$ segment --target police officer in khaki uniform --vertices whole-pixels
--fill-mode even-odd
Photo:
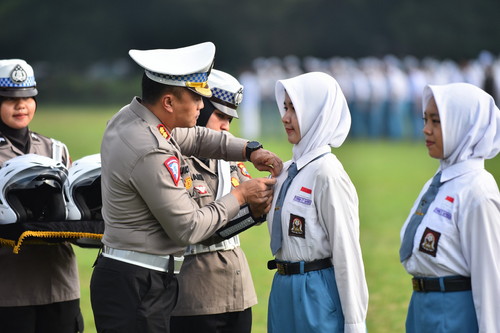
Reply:
[[[103,215],[105,223],[103,255],[98,259],[91,281],[91,299],[97,330],[101,332],[170,332],[170,313],[177,302],[178,286],[176,277],[182,262],[181,258],[187,245],[201,242],[224,225],[239,212],[241,206],[247,203],[258,217],[269,210],[275,181],[271,179],[253,179],[241,184],[226,195],[202,208],[191,197],[193,189],[187,190],[180,170],[186,166],[182,155],[238,161],[249,158],[259,170],[270,171],[274,176],[281,172],[282,162],[275,154],[263,149],[261,145],[201,127],[194,127],[200,110],[203,106],[202,96],[210,97],[211,93],[207,80],[215,54],[215,46],[209,42],[178,49],[132,50],[128,54],[145,70],[142,83],[142,98],[136,97],[110,120],[104,134],[101,148]]]
[[[197,332],[214,333],[219,332],[250,333],[252,321],[251,306],[258,303],[249,267],[244,253],[240,246],[239,238],[237,234],[231,238],[210,246],[199,244],[189,246],[185,253],[185,257],[181,272],[178,276],[179,286],[179,299],[173,314],[171,325],[172,332]],[[203,207],[251,178],[243,162],[227,162],[222,160],[204,159],[190,157],[186,159],[190,172],[185,181],[186,187],[194,188],[194,198]],[[211,98],[203,98],[204,106],[197,121],[197,125],[220,131],[229,131],[232,118],[238,118],[236,110],[243,97],[243,86],[232,76],[224,72],[213,69],[208,79],[208,83],[213,93]]]
[[[83,323],[79,307],[80,289],[76,258],[69,242],[47,245],[24,244],[19,254],[13,254],[11,247],[0,247],[0,332],[62,332],[66,333],[83,331]],[[70,160],[67,148],[63,143],[31,131],[28,126],[33,118],[37,107],[35,97],[38,93],[32,67],[23,60],[17,59],[0,60],[0,162],[4,162],[14,157],[31,153],[51,157],[69,167]]]

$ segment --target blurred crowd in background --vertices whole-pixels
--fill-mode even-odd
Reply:
[[[492,95],[498,105],[500,94],[500,57],[483,50],[476,58],[459,62],[448,60],[440,60],[430,57],[420,59],[410,56],[400,58],[390,55],[382,57],[368,57],[357,59],[342,57],[334,57],[327,59],[312,57],[299,58],[295,56],[260,58],[254,59],[251,68],[241,73],[239,80],[244,86],[244,99],[240,108],[241,132],[244,137],[259,137],[268,112],[278,115],[274,94],[274,85],[277,80],[296,76],[304,72],[319,71],[331,74],[339,83],[348,102],[352,116],[351,137],[360,138],[400,140],[398,139],[417,140],[423,138],[422,131],[423,126],[421,98],[425,84],[444,84],[454,82],[466,82],[476,85]]]

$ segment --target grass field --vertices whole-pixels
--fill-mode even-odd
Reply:
[[[361,243],[370,295],[369,311],[367,321],[370,333],[404,332],[404,325],[406,309],[411,291],[410,278],[400,265],[398,256],[399,242],[399,231],[414,201],[425,181],[430,178],[438,167],[438,162],[428,157],[426,150],[422,142],[357,141],[348,139],[342,147],[333,151],[340,159],[357,189],[360,202]],[[119,107],[101,107],[97,108],[81,107],[55,107],[45,108],[41,106],[32,124],[31,129],[60,140],[67,144],[74,159],[99,152],[100,141],[107,120],[117,111]],[[267,300],[273,273],[266,268],[267,260],[271,259],[267,226],[263,225],[249,230],[241,235],[242,245],[248,259],[260,303],[253,308],[253,333],[266,333]],[[95,332],[89,298],[89,284],[93,264],[97,250],[75,248],[79,261],[82,296],[81,300],[87,333]],[[266,148],[274,151],[287,161],[291,156],[291,147],[280,134],[267,138],[260,138]],[[500,179],[500,158],[487,161],[486,167],[495,177],[498,183]],[[234,122],[233,133],[238,134],[238,122]],[[253,176],[264,175],[254,171]]]

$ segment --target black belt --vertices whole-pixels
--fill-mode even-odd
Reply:
[[[462,291],[471,290],[471,280],[469,277],[455,276],[454,277],[432,278],[413,278],[412,280],[413,290],[419,292],[447,292]]]
[[[277,272],[282,275],[286,275],[301,274],[301,263],[299,262],[290,263],[284,262],[279,262],[275,260],[269,260],[267,266],[269,270],[277,269]],[[319,270],[327,268],[334,266],[333,265],[330,258],[326,258],[308,262],[303,262],[303,273]]]

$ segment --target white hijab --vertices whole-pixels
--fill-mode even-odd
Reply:
[[[455,83],[443,85],[429,85],[424,89],[423,100],[424,109],[430,99],[434,97],[439,112],[443,141],[444,157],[441,161],[441,169],[469,159],[490,159],[496,156],[500,150],[500,111],[491,96],[476,86],[466,83]]]
[[[286,90],[294,106],[298,120],[301,134],[301,141],[293,147],[293,160],[297,161],[301,156],[310,151],[322,146],[339,147],[343,143],[347,136],[351,125],[351,118],[347,103],[339,85],[335,79],[326,73],[318,72],[312,72],[297,76],[293,78],[276,81],[275,92],[277,104],[282,118],[285,113],[284,107],[285,95]]]

